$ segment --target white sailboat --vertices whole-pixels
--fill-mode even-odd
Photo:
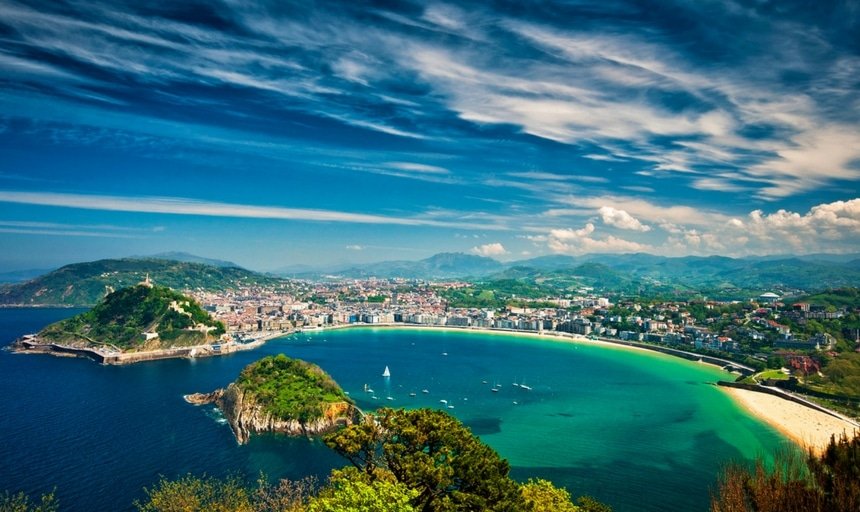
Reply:
[[[382,375],[384,377],[390,377],[391,375],[390,371],[388,366],[386,364],[384,371]]]

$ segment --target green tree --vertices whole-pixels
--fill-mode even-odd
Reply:
[[[443,412],[428,409],[408,410],[381,409],[373,419],[326,436],[325,442],[373,481],[390,472],[397,481],[418,492],[412,503],[416,509],[429,512],[461,510],[516,511],[529,509],[516,483],[508,477],[510,465],[454,418]]]
[[[549,481],[542,479],[529,479],[529,481],[521,485],[521,492],[527,503],[533,508],[534,512],[579,512],[581,509],[572,503],[570,495],[566,489],[556,487]]]
[[[307,512],[412,512],[416,509],[411,505],[411,501],[418,495],[418,491],[410,489],[405,485],[393,479],[372,479],[365,473],[361,473],[355,468],[333,471],[329,484],[314,498],[310,501],[307,507]]]
[[[42,495],[38,502],[31,502],[29,496],[22,492],[13,495],[6,491],[0,494],[0,512],[58,512],[58,503],[53,492]]]
[[[717,492],[711,498],[710,512],[855,512],[860,509],[860,433],[851,438],[843,435],[838,439],[833,438],[820,456],[809,452],[804,458],[795,452],[782,453],[777,456],[770,470],[760,459],[753,469],[738,465],[729,466],[720,479]]]
[[[143,489],[147,497],[143,502],[136,501],[135,505],[139,512],[254,512],[249,491],[238,478],[229,478],[222,480],[211,477],[198,478],[191,475],[187,475],[177,480],[171,481],[163,477],[152,489]]]

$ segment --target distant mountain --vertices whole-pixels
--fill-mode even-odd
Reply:
[[[602,254],[578,257],[552,256],[514,262],[508,270],[492,277],[536,280],[543,283],[564,282],[563,276],[590,278],[577,280],[583,284],[598,287],[628,289],[637,283],[651,289],[766,289],[776,287],[811,290],[843,286],[860,286],[860,260],[846,260],[842,258],[821,258],[825,255],[811,255],[818,259],[792,258],[773,259],[751,258],[738,259],[718,256],[665,257],[646,254]],[[590,265],[598,265],[587,272]]]
[[[130,259],[112,259],[68,265],[44,275],[23,283],[0,286],[0,304],[33,305],[93,305],[103,298],[108,292],[133,285],[142,281],[147,274],[157,284],[180,290],[194,289],[221,290],[234,288],[241,284],[274,284],[282,281],[237,267],[220,267],[202,264],[158,259]]]
[[[197,263],[219,267],[230,267],[243,268],[239,265],[230,261],[207,258],[184,252],[170,251],[172,252],[163,252],[149,256],[137,257],[135,258],[148,259],[159,259],[177,261],[191,263]]]
[[[477,277],[500,271],[504,268],[503,264],[491,258],[461,253],[440,253],[425,259],[417,261],[389,261],[350,267],[334,271],[328,273],[342,277],[353,278],[364,278],[368,277],[389,278],[425,279]]]

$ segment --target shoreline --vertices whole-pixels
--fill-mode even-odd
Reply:
[[[202,357],[212,357],[231,354],[236,352],[256,349],[272,339],[292,334],[296,331],[282,332],[271,332],[259,337],[248,343],[237,343],[233,341],[222,343],[217,343],[134,352],[123,352],[116,349],[112,350],[103,350],[91,347],[75,347],[62,345],[54,343],[43,343],[37,335],[26,335],[16,340],[6,347],[14,354],[41,354],[59,357],[77,357],[90,359],[104,365],[125,365],[148,361],[172,359],[192,359]]]
[[[582,335],[555,331],[544,331],[538,332],[503,329],[394,323],[374,324],[347,324],[267,333],[249,343],[231,343],[222,345],[226,350],[213,351],[211,345],[165,349],[153,351],[110,354],[94,349],[81,349],[53,345],[37,344],[28,349],[14,346],[27,340],[26,336],[9,346],[16,353],[40,353],[63,357],[87,357],[103,364],[122,365],[146,361],[179,358],[211,357],[258,348],[270,340],[300,333],[310,334],[349,329],[392,329],[462,333],[474,333],[517,337],[572,344],[591,344],[612,349],[648,352],[686,360],[691,363],[705,364],[729,373],[737,373],[738,367],[747,368],[734,362],[661,346],[604,338],[588,338]],[[772,427],[800,447],[820,451],[828,444],[831,434],[860,432],[858,425],[836,413],[820,406],[809,406],[797,403],[786,397],[776,396],[757,391],[718,386],[739,407],[758,420]]]
[[[836,412],[815,404],[804,405],[786,397],[783,391],[779,396],[763,392],[724,386],[717,386],[737,405],[755,419],[772,427],[787,439],[803,449],[810,449],[819,454],[829,443],[831,435],[850,434],[860,431],[860,425]],[[527,332],[500,329],[404,324],[349,324],[328,328],[318,328],[305,331],[309,333],[354,328],[376,328],[422,330],[437,330],[449,332],[467,332],[524,337],[566,343],[596,344],[606,348],[610,348],[658,353],[691,362],[697,362],[684,355],[703,357],[699,362],[729,372],[721,363],[705,361],[705,356],[679,350],[665,351],[659,346],[644,346],[623,341],[602,338],[592,339],[579,335],[554,331],[546,332]],[[726,360],[731,365],[736,364]]]
[[[778,431],[803,449],[819,454],[826,448],[832,436],[838,436],[844,433],[849,436],[860,431],[860,427],[849,420],[817,410],[784,398],[763,392],[733,387],[721,387],[740,407]]]

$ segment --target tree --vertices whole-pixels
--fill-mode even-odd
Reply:
[[[222,480],[211,477],[198,478],[191,475],[187,475],[173,482],[162,477],[153,489],[144,489],[147,499],[143,502],[136,501],[135,506],[141,512],[254,512],[249,492],[242,482],[235,478],[229,478]]]
[[[737,465],[728,466],[720,480],[717,492],[711,499],[711,512],[852,512],[860,510],[860,433],[850,439],[843,434],[839,439],[833,438],[820,456],[809,451],[805,459],[795,452],[779,453],[772,468],[768,470],[763,461],[759,460],[752,469]]]
[[[410,503],[418,495],[418,491],[410,489],[405,485],[392,479],[372,479],[365,473],[361,473],[355,468],[333,471],[329,484],[314,498],[308,503],[307,512],[351,512],[355,511],[370,512],[412,512],[416,509]]]
[[[13,495],[6,491],[0,494],[0,512],[58,512],[58,503],[53,492],[42,495],[37,503],[30,500],[29,496],[22,492]]]
[[[508,477],[510,465],[454,418],[443,412],[428,409],[408,410],[395,410],[385,408],[360,425],[354,425],[325,437],[325,443],[346,458],[372,481],[390,472],[397,481],[418,492],[412,503],[416,509],[429,512],[461,510],[514,511],[529,509],[516,483]]]
[[[527,503],[533,508],[534,512],[580,512],[580,508],[572,504],[570,495],[566,489],[556,487],[549,481],[542,479],[529,479],[529,481],[521,485],[521,492]]]

